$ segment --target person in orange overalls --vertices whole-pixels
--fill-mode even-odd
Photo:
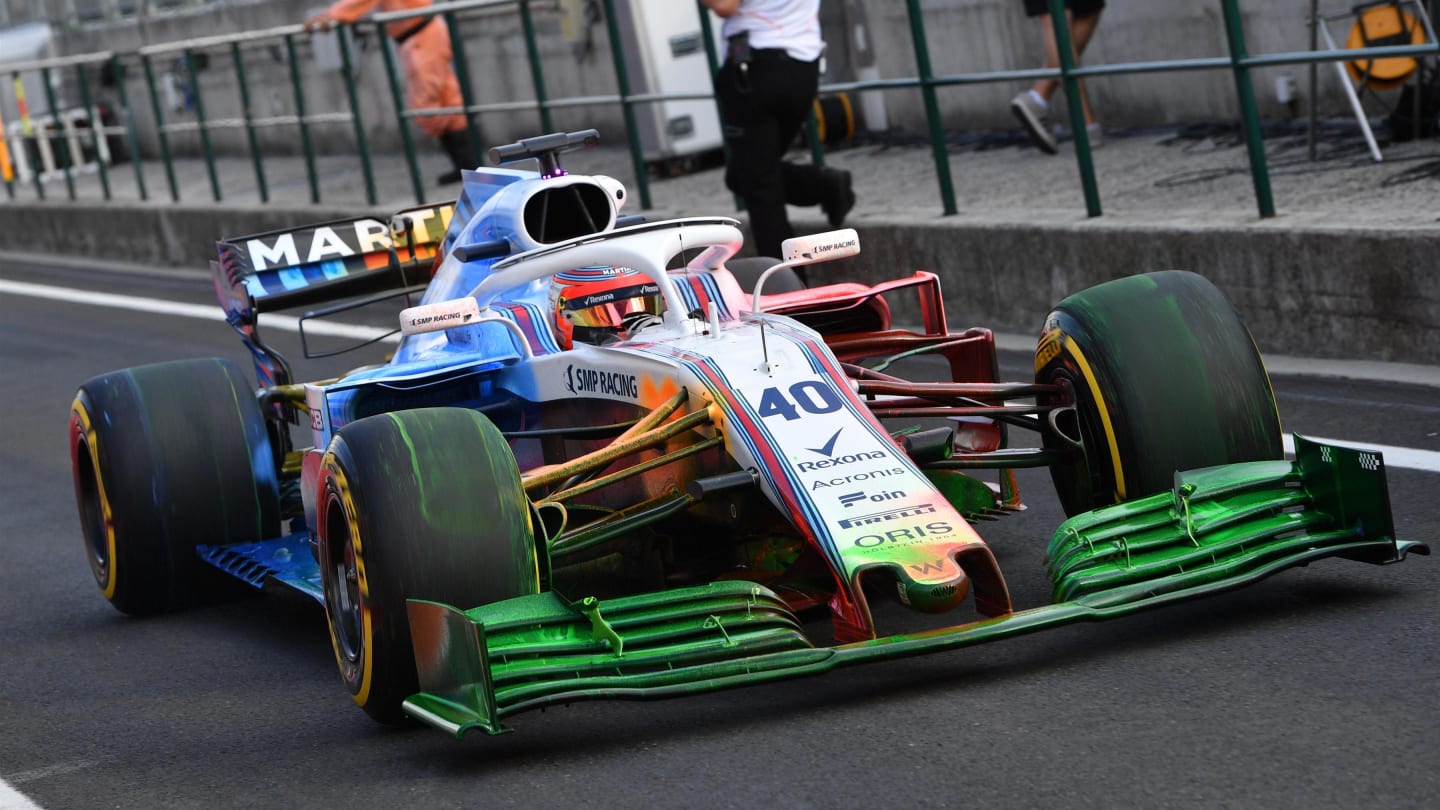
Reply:
[[[439,15],[388,22],[385,31],[395,41],[406,79],[408,108],[414,110],[464,106],[459,82],[452,65],[452,48],[448,27]],[[423,133],[437,139],[455,167],[438,178],[440,184],[459,182],[461,170],[476,168],[477,164],[470,149],[465,116],[458,114],[416,116],[415,120]],[[336,23],[352,24],[374,9],[382,12],[418,9],[431,6],[431,0],[335,0],[327,10],[308,19],[303,27],[308,31],[326,28]]]

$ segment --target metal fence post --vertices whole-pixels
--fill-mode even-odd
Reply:
[[[1102,214],[1097,187],[1079,83],[1071,74],[1075,66],[1075,62],[1070,33],[1070,21],[1063,0],[1048,0],[1060,66],[1062,83],[1065,91],[1077,159],[1088,216],[1097,217]]]
[[[613,0],[604,0],[604,7],[609,44],[616,72],[621,105],[627,131],[627,138],[637,185],[639,189],[642,210],[652,208],[649,190],[648,174],[638,136],[638,127],[635,116],[634,105],[630,98],[628,71],[620,36]]]
[[[293,34],[285,34],[284,39],[298,125],[301,138],[312,204],[320,203],[320,194],[316,169],[314,151],[306,118],[306,107],[302,81],[295,47]]]
[[[472,156],[478,156],[484,153],[481,137],[470,110],[474,102],[473,93],[470,82],[470,76],[463,41],[459,34],[457,19],[454,12],[445,12],[443,16],[451,41],[454,65],[461,91],[466,133]]]
[[[214,201],[218,202],[223,200],[214,159],[214,154],[209,134],[194,52],[187,48],[182,51],[195,107],[196,121],[203,154],[211,187]]]
[[[263,161],[254,125],[248,83],[240,44],[237,40],[231,42],[231,51],[236,74],[242,109],[242,114],[255,171],[259,195],[262,202],[269,202],[269,197],[263,165]]]
[[[1265,219],[1275,216],[1261,129],[1248,67],[1245,63],[1248,58],[1237,0],[1222,0],[1226,32],[1241,111],[1251,170],[1260,216]]]
[[[555,131],[548,105],[547,91],[529,0],[520,0],[519,7],[530,67],[542,132],[549,133]]]
[[[396,72],[392,44],[384,34],[383,25],[378,28],[382,39],[380,50],[384,61],[386,74],[396,113],[396,120],[417,205],[424,203],[425,192],[418,168],[416,154],[408,124],[403,94]]]
[[[64,159],[62,167],[67,189],[68,199],[75,200],[76,194],[71,166],[75,159],[70,150],[70,140],[65,134],[66,127],[64,126],[60,112],[57,108],[52,82],[52,75],[49,67],[41,67],[41,76],[50,115],[54,124],[59,128],[64,146]],[[43,136],[37,133],[37,137]]]
[[[102,155],[101,140],[108,137],[103,131],[104,127],[99,118],[98,111],[93,106],[87,78],[85,64],[76,64],[76,71],[77,79],[83,107],[90,118],[91,132],[95,142],[95,149],[97,170],[102,189],[103,199],[107,201],[111,200],[111,191],[107,171],[105,158],[109,151],[107,141]]]
[[[173,202],[180,202],[180,197],[174,171],[173,162],[164,121],[163,111],[156,88],[152,60],[150,55],[146,54],[141,57],[149,95],[156,124],[158,139],[168,184]]]
[[[918,0],[906,0],[907,11],[921,88],[930,135],[931,147],[945,215],[957,214],[957,209],[948,156],[945,146],[945,137],[933,80],[933,73]]]
[[[353,68],[348,39],[349,27],[340,27],[337,32],[343,72],[348,101],[366,188],[367,204],[375,205],[377,201],[375,181],[362,120],[359,110],[358,97],[353,73]]]
[[[112,55],[110,61],[125,127],[127,148],[134,171],[140,200],[148,201],[148,193],[144,177],[138,139],[135,131],[133,111],[128,101],[128,94],[125,88],[125,73],[124,66],[117,56]]]

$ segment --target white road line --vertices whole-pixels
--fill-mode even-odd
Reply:
[[[223,322],[224,318],[218,306],[185,304],[140,297],[96,292],[0,279],[0,292],[80,304],[124,309]],[[1316,437],[1318,441],[1376,450],[1383,453],[1386,466],[1436,472],[1440,472],[1440,452],[1401,447],[1357,443]],[[306,325],[306,333],[357,339],[374,339],[390,331],[382,328],[329,322],[312,321]],[[299,332],[299,318],[270,314],[264,316],[265,327]],[[1284,434],[1285,452],[1293,454],[1293,442],[1290,434]]]
[[[0,292],[72,303],[223,322],[225,318],[218,304],[202,305],[187,304],[142,297],[96,292],[72,288],[57,287],[0,279]],[[307,334],[365,340],[375,339],[394,331],[384,328],[311,320],[304,326]],[[276,328],[294,332],[299,332],[299,318],[292,316],[267,314],[262,316],[264,328]],[[398,341],[398,334],[391,339]]]
[[[0,780],[0,810],[40,810],[40,806],[34,803],[24,795],[15,789],[3,780]]]
[[[1380,452],[1386,467],[1404,468],[1432,472],[1440,472],[1440,452],[1422,450],[1411,448],[1309,436],[1305,438],[1324,443]],[[1282,438],[1284,449],[1287,454],[1294,455],[1293,434],[1285,433]]]
[[[46,778],[75,772],[99,765],[101,760],[82,760],[68,763],[57,763],[53,765],[5,774],[3,779],[15,784],[20,784]]]

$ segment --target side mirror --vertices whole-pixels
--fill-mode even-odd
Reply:
[[[792,238],[783,241],[781,248],[784,260],[763,272],[755,283],[752,304],[752,312],[761,312],[760,300],[764,283],[772,273],[782,268],[816,264],[857,255],[860,251],[858,235],[855,229],[851,228]]]
[[[805,236],[795,237],[785,240],[781,247],[783,261],[790,266],[799,266],[820,263],[856,255],[860,252],[858,233],[852,228]]]
[[[399,318],[401,331],[405,336],[440,331],[479,322],[482,316],[478,303],[472,296],[465,297],[407,308],[401,311]]]

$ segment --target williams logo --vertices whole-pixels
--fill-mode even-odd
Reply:
[[[565,388],[574,395],[596,394],[639,399],[637,376],[617,372],[606,372],[569,365],[566,372]]]
[[[903,518],[935,513],[936,509],[933,504],[923,504],[923,505],[881,512],[840,520],[838,525],[842,528],[852,528],[887,522]]]

